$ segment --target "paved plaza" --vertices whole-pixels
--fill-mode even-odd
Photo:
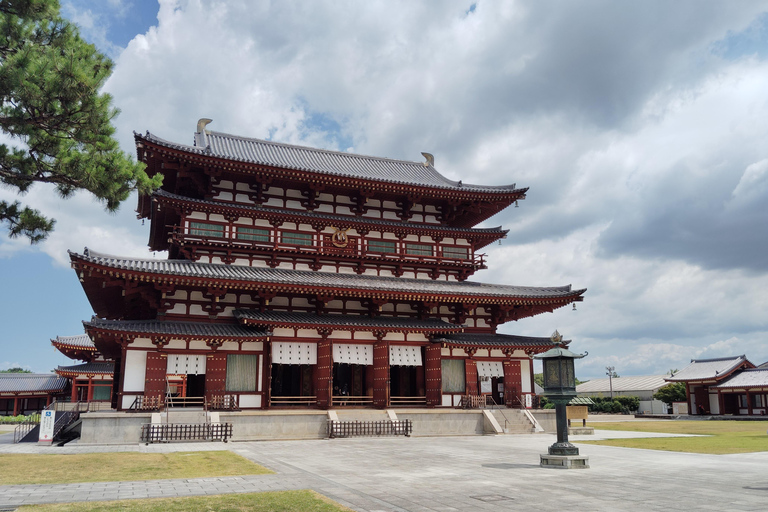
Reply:
[[[273,470],[277,474],[257,476],[51,485],[24,485],[0,486],[0,509],[7,510],[21,504],[182,496],[301,489],[312,489],[357,511],[463,511],[486,510],[567,510],[596,511],[638,510],[765,510],[768,502],[768,452],[734,455],[705,455],[642,450],[581,444],[581,454],[590,456],[590,470],[563,470],[539,468],[539,456],[555,438],[548,434],[417,438],[361,438],[328,440],[139,445],[113,447],[89,446],[40,447],[33,444],[9,444],[7,433],[0,436],[0,453],[74,453],[127,451],[154,452],[228,449]],[[572,441],[609,437],[658,435],[597,430],[595,436],[572,436]]]

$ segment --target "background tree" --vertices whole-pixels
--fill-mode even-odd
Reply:
[[[87,190],[104,203],[107,210],[114,212],[132,191],[149,192],[161,184],[161,176],[148,177],[142,164],[136,162],[119,149],[111,122],[118,112],[111,104],[111,96],[98,92],[112,72],[113,62],[82,39],[76,27],[61,17],[57,0],[0,0],[0,129],[12,139],[14,145],[0,144],[0,184],[24,194],[36,182],[51,183],[62,197],[68,197],[78,190]],[[8,227],[10,237],[25,236],[33,243],[41,241],[52,231],[55,221],[45,217],[38,211],[15,202],[0,201],[0,221]]]
[[[4,370],[0,370],[0,373],[33,373],[29,370],[27,370],[20,367],[12,367],[14,368],[9,368]]]
[[[659,389],[653,396],[654,399],[661,401],[671,407],[673,402],[686,402],[686,396],[685,383],[681,382],[677,382],[665,386]]]

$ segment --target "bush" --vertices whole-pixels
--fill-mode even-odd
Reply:
[[[635,412],[639,409],[639,397],[633,396],[617,396],[613,399],[602,397],[592,397],[594,404],[589,406],[589,412],[597,412],[619,414],[631,414]]]
[[[40,414],[33,414],[28,416],[21,415],[15,416],[0,416],[0,424],[17,424],[25,422],[40,422]]]

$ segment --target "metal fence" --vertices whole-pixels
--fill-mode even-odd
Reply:
[[[217,440],[225,442],[232,436],[232,429],[233,427],[231,423],[202,423],[198,424],[143,424],[141,432],[141,441],[147,443],[152,443],[178,441],[215,441]]]
[[[408,437],[412,434],[412,424],[411,420],[394,420],[372,421],[350,421],[328,420],[328,434],[329,438],[343,437],[362,436],[401,435]]]

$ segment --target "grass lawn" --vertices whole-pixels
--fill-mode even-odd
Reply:
[[[303,511],[334,512],[351,510],[313,491],[303,490],[299,491],[290,491],[202,496],[198,497],[125,500],[106,502],[82,502],[65,504],[28,505],[18,508],[19,512],[77,512],[84,511],[115,512],[119,511],[144,512],[176,512],[199,511],[211,512],[262,511]]]
[[[682,421],[667,420],[663,421],[648,421],[605,423],[594,423],[590,425],[599,430],[608,430],[703,435],[708,437],[697,437],[616,439],[601,441],[578,441],[578,444],[596,444],[613,446],[696,453],[721,454],[742,453],[768,451],[768,421]]]
[[[271,474],[271,471],[229,451],[211,451],[207,452],[184,452],[159,454],[130,452],[110,453],[36,455],[26,454],[8,454],[0,455],[0,485],[72,483],[110,481],[125,481],[229,476],[263,474]]]

